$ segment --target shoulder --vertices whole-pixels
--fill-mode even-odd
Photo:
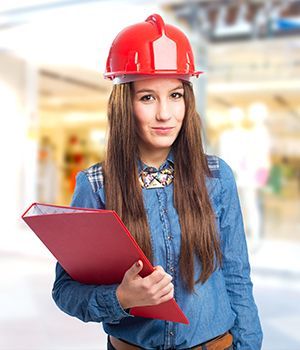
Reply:
[[[102,163],[98,163],[96,164],[95,164],[86,169],[82,170],[79,174],[84,174],[85,176],[88,180],[92,187],[94,192],[96,192],[99,190],[97,189],[103,188],[104,184],[103,168]]]
[[[211,172],[213,178],[214,177],[218,177],[219,175],[219,168],[220,166],[219,161],[219,157],[215,156],[216,155],[211,155],[205,154],[207,162],[207,164]]]
[[[228,163],[221,158],[215,155],[208,155],[206,154],[207,163],[210,170],[212,174],[212,177],[222,179],[226,179],[228,180],[233,178],[234,177],[233,172],[231,168]]]

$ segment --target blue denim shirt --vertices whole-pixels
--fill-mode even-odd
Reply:
[[[161,265],[167,273],[173,276],[174,296],[177,302],[189,320],[190,325],[132,316],[122,308],[116,296],[117,285],[84,285],[73,280],[57,262],[56,277],[53,289],[53,298],[60,309],[70,315],[76,317],[85,322],[103,322],[104,332],[147,349],[186,349],[206,341],[230,330],[234,340],[234,349],[245,350],[261,350],[262,332],[257,309],[253,297],[246,241],[240,205],[235,180],[231,169],[221,158],[214,156],[206,156],[213,176],[206,178],[206,184],[211,202],[216,216],[223,257],[223,265],[213,273],[203,285],[198,283],[195,287],[195,292],[191,294],[183,287],[183,282],[179,272],[179,261],[181,233],[178,215],[173,202],[173,184],[161,188],[143,189],[144,202],[150,227],[152,244],[154,255],[154,265]],[[96,164],[88,169],[78,173],[75,189],[71,205],[79,207],[94,208],[105,208],[105,196],[101,164]],[[199,278],[200,268],[199,263],[195,260],[195,279]],[[162,167],[166,166],[166,162],[173,162],[173,157],[171,152]]]

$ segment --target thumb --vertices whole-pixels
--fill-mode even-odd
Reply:
[[[140,260],[138,260],[138,261],[134,263],[130,269],[130,274],[132,275],[136,275],[142,270],[143,266],[143,262]]]

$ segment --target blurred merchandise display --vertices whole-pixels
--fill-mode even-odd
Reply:
[[[250,240],[256,245],[264,234],[262,226],[264,211],[261,205],[264,187],[268,178],[270,166],[270,162],[271,142],[269,132],[265,124],[268,114],[266,106],[261,103],[255,103],[250,105],[247,117],[241,108],[234,107],[230,111],[231,127],[220,134],[219,141],[219,153],[223,159],[230,164],[234,172],[240,196],[241,203],[245,220],[246,232]]]
[[[99,152],[99,148],[104,150],[104,141],[98,134],[103,135],[99,132],[95,135],[96,128],[92,129],[72,131],[67,129],[63,130],[62,134],[57,133],[56,130],[44,130],[42,124],[39,154],[39,162],[38,167],[39,171],[38,182],[38,200],[42,202],[67,205],[70,203],[76,180],[77,173],[81,170],[96,162],[102,161],[103,153]],[[97,146],[97,151],[94,150]]]
[[[53,203],[57,201],[59,189],[58,178],[58,170],[54,155],[55,147],[51,142],[49,138],[44,136],[40,142],[38,153],[38,168],[37,185],[38,201],[49,203]]]
[[[68,182],[68,188],[70,193],[73,193],[75,187],[76,179],[76,174],[81,170],[85,168],[87,162],[86,161],[87,156],[85,146],[85,141],[81,140],[75,135],[71,135],[68,140],[67,144],[65,148],[64,162],[65,166],[65,177]]]
[[[192,5],[188,2],[182,1],[169,1],[167,8],[172,9],[179,20],[183,20],[194,28],[197,27],[204,37],[211,41],[233,41],[239,39],[243,39],[264,38],[278,36],[286,36],[300,33],[300,0],[291,1],[279,0],[259,1],[255,0],[243,1],[233,0],[229,1],[219,0],[207,0],[205,1],[195,1]]]

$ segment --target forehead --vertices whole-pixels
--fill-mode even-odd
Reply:
[[[133,84],[135,93],[136,92],[140,90],[145,90],[164,91],[169,91],[178,87],[183,87],[183,85],[182,81],[178,79],[168,78],[153,78],[149,79],[135,81]]]

